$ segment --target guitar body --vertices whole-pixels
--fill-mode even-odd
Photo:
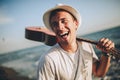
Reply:
[[[42,42],[49,46],[52,46],[56,44],[57,43],[55,35],[55,33],[51,31],[46,28],[38,27],[27,27],[25,30],[25,38],[30,40]]]

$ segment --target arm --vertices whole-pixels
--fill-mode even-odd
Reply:
[[[94,63],[93,64],[93,72],[94,76],[101,77],[105,76],[105,75],[107,72],[110,66],[110,62],[111,58],[109,57],[104,56],[102,55],[99,61],[98,61]]]
[[[110,62],[111,58],[109,55],[107,55],[112,48],[114,48],[114,43],[110,40],[106,38],[102,38],[99,42],[97,46],[97,48],[103,51],[104,55],[101,55],[100,60],[94,63],[93,64],[93,74],[98,77],[103,77],[107,72],[110,66]]]

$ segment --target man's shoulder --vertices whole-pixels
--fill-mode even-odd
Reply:
[[[56,60],[57,56],[58,58],[58,54],[59,46],[57,45],[55,45],[49,49],[46,53],[42,54],[39,60],[39,62],[44,64],[46,62],[50,62]]]
[[[60,50],[61,49],[59,45],[57,44],[52,47],[47,51],[48,55],[54,54]]]
[[[55,45],[51,48],[51,49],[46,52],[45,57],[54,58],[52,59],[59,57],[60,49],[61,49],[59,45],[57,44]]]
[[[90,43],[84,42],[82,42],[82,46],[81,44],[83,50],[86,52],[91,53],[93,53],[94,52],[93,47]]]

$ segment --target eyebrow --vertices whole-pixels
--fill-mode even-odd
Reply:
[[[61,18],[60,20],[59,18],[59,21],[64,20],[69,20],[65,18]],[[51,23],[57,22],[58,21],[54,21],[52,22],[50,20],[50,24]]]

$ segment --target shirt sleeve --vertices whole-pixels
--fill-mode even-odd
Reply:
[[[98,57],[95,52],[92,45],[90,44],[89,43],[92,53],[93,59],[93,63],[97,61],[98,61]]]
[[[48,56],[45,56],[45,55],[41,57],[39,61],[38,70],[37,75],[38,73],[37,78],[37,80],[55,80],[54,75],[54,68],[55,70],[52,59]]]

